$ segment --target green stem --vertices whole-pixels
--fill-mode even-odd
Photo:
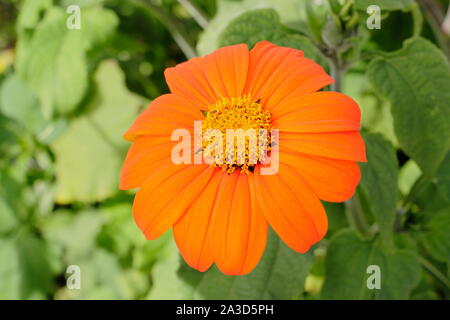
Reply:
[[[201,10],[193,3],[189,0],[178,0],[178,1],[189,13],[196,22],[204,29],[208,26],[209,23],[208,20]]]
[[[446,55],[449,60],[450,58],[450,43],[449,39],[446,35],[441,28],[441,26],[445,19],[444,14],[440,7],[440,4],[433,0],[418,0],[418,1],[431,28],[440,47]]]
[[[422,31],[424,18],[420,9],[420,6],[416,3],[414,3],[412,8],[413,24],[413,37],[418,37],[420,36]]]
[[[337,62],[331,62],[330,66],[331,70],[330,69],[331,75],[331,77],[336,81],[329,87],[331,87],[331,91],[341,92],[342,86],[342,73],[338,66],[337,67]]]
[[[421,256],[419,256],[419,262],[433,275],[445,285],[450,289],[450,280],[428,260]]]
[[[339,54],[335,51],[334,51],[329,58],[330,58],[330,70],[331,76],[335,81],[330,87],[332,92],[333,91],[340,92],[342,91],[342,80],[345,69],[341,64],[340,57],[339,59]]]
[[[346,216],[350,226],[351,227],[361,233],[362,235],[367,236],[369,235],[369,227],[364,216],[359,200],[356,195],[345,202],[346,209]]]
[[[185,56],[189,59],[197,56],[196,52],[187,35],[182,28],[179,22],[159,6],[155,5],[149,0],[132,0],[133,3],[144,11],[153,16],[157,17],[160,21],[167,29],[172,36],[174,40],[183,52]]]
[[[405,198],[401,207],[407,211],[409,205],[415,201],[419,197],[429,184],[431,180],[428,176],[422,175],[416,180],[416,181],[411,189],[409,193]]]

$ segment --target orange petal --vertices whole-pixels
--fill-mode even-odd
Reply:
[[[222,179],[213,212],[212,228],[210,237],[212,254],[217,265],[222,272],[229,275],[240,275],[248,273],[253,269],[260,259],[265,248],[267,237],[267,224],[265,219],[252,199],[248,178],[247,174],[235,172],[226,176]]]
[[[125,139],[133,142],[137,136],[145,135],[146,136],[166,136],[168,142],[173,131],[174,130],[180,128],[191,129],[194,124],[194,120],[198,120],[203,118],[199,108],[194,108],[187,101],[172,94],[166,94],[155,99],[141,114],[135,121],[130,128],[124,135]]]
[[[280,132],[279,137],[280,150],[281,154],[286,150],[293,152],[304,153],[330,158],[363,162],[367,161],[364,142],[359,132],[345,132],[323,133],[290,133]]]
[[[280,169],[278,175],[264,175],[254,174],[253,177],[256,195],[260,207],[265,217],[274,230],[287,245],[295,251],[303,253],[309,250],[310,246],[322,239],[327,230],[327,217],[323,207],[317,196],[314,192],[295,171],[280,163]]]
[[[171,92],[190,100],[193,104],[204,108],[216,102],[222,97],[238,97],[242,94],[247,76],[249,54],[247,46],[243,44],[221,48],[210,54],[200,58],[194,58],[173,68],[168,68],[165,72],[165,77]]]
[[[154,239],[160,236],[178,220],[182,216],[197,197],[203,190],[209,181],[214,171],[209,166],[203,165],[178,165],[168,164],[154,171],[142,188],[137,191],[133,206],[133,216],[138,226],[144,233],[147,239]]]
[[[193,203],[181,219],[176,222],[173,227],[173,234],[178,247],[186,263],[193,268],[202,272],[208,269],[212,263],[213,259],[208,241],[208,235],[211,229],[211,220],[212,212],[221,179],[224,173],[217,168],[209,183]]]
[[[313,61],[304,57],[303,52],[299,50],[277,46],[265,41],[259,43],[250,51],[249,72],[245,92],[252,94],[252,96],[261,100],[264,106],[270,110],[285,99],[292,95],[297,96],[314,92],[334,82],[334,80],[326,74],[322,67]]]
[[[171,151],[176,142],[168,142],[166,137],[153,138],[145,137],[138,137],[135,142],[131,145],[121,171],[120,184],[119,189],[126,190],[136,188],[142,185],[148,178],[154,170],[158,170],[159,167],[163,165],[171,162]]]
[[[271,110],[272,114],[272,126],[283,132],[304,133],[358,131],[360,127],[360,111],[358,106],[354,100],[343,94],[335,92],[316,92],[307,95],[297,96],[292,96],[284,101],[275,108]]]
[[[352,197],[359,182],[361,177],[360,173],[360,169],[357,163],[353,161],[333,159],[303,154],[284,152],[280,157],[280,162],[288,165],[300,175],[301,175],[308,184],[314,191],[321,200],[332,202],[342,202],[347,200]]]

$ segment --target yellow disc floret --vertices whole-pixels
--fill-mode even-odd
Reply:
[[[202,149],[204,153],[212,155],[211,165],[215,167],[221,167],[229,173],[239,169],[247,173],[253,172],[255,165],[265,161],[265,157],[270,149],[270,132],[271,126],[270,121],[271,115],[269,111],[263,109],[260,100],[254,100],[249,94],[244,96],[235,98],[223,98],[213,105],[210,106],[208,111],[203,112],[206,118],[202,123],[203,140],[202,145]]]

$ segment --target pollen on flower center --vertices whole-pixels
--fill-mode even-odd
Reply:
[[[205,154],[211,155],[211,165],[215,167],[221,167],[230,174],[239,168],[246,173],[253,172],[255,167],[259,163],[263,163],[266,159],[267,153],[270,149],[270,133],[271,125],[270,121],[271,113],[263,108],[260,100],[255,100],[249,95],[245,95],[237,98],[223,98],[213,105],[210,106],[208,111],[204,111],[205,119],[202,123],[202,131],[204,138],[202,144],[202,149]]]

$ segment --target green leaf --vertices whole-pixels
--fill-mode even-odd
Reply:
[[[128,146],[121,136],[136,118],[138,110],[144,102],[142,98],[129,92],[125,86],[123,73],[114,61],[105,61],[99,67],[95,75],[95,81],[97,85],[97,90],[86,108],[90,112],[72,121],[66,131],[51,145],[56,155],[56,173],[58,180],[58,186],[56,200],[60,203],[68,203],[74,201],[91,202],[100,201],[114,194],[118,189],[120,169]]]
[[[414,160],[409,160],[404,164],[400,170],[399,175],[399,182],[398,182],[401,193],[406,196],[411,190],[414,184],[418,179],[421,175],[421,171],[420,169]]]
[[[103,216],[101,211],[92,210],[92,211],[77,212],[75,215],[67,211],[58,211],[43,221],[41,228],[43,235],[48,242],[57,244],[63,248],[65,260],[68,264],[76,264],[79,259],[85,257],[93,251],[96,245],[96,240],[101,228],[105,221],[105,217]]]
[[[53,283],[53,279],[52,271],[47,256],[48,251],[45,242],[26,231],[14,238],[0,238],[0,261],[3,261],[0,265],[0,299],[45,299],[52,289]]]
[[[96,249],[91,255],[83,259],[78,260],[72,264],[80,267],[80,290],[72,290],[64,287],[59,290],[56,295],[56,299],[81,299],[85,300],[106,299],[123,299],[128,298],[121,295],[121,291],[119,285],[121,269],[117,258],[114,254],[110,253],[103,249]]]
[[[8,171],[4,170],[5,171],[0,171],[0,182],[1,180],[0,189],[0,233],[6,233],[12,230],[18,226],[20,216],[19,211],[22,211],[23,205],[20,200],[22,191],[21,185],[12,177]]]
[[[20,47],[16,64],[17,71],[22,80],[34,90],[40,99],[45,117],[49,120],[55,113],[65,113],[74,109],[82,99],[87,88],[87,69],[82,37],[79,30],[69,30],[66,26],[67,15],[62,9],[52,8],[47,11],[44,19],[35,29],[33,36],[27,45]]]
[[[395,131],[402,149],[417,162],[426,176],[432,177],[450,148],[450,89],[450,65],[440,50],[427,40],[416,38],[405,42],[403,49],[382,58],[378,58],[369,64],[367,75],[376,89],[391,102],[391,111],[394,119]]]
[[[362,176],[360,186],[364,191],[366,195],[373,214],[379,226],[380,231],[384,239],[389,239],[392,235],[396,212],[397,193],[397,185],[398,165],[395,151],[392,145],[379,134],[365,134],[364,139],[366,146],[368,162],[360,164]]]
[[[407,299],[410,295],[412,291],[419,283],[421,274],[421,269],[416,252],[408,249],[396,249],[390,250],[382,247],[378,241],[364,241],[354,232],[350,230],[343,230],[332,239],[327,250],[326,265],[326,276],[322,291],[322,299]],[[381,282],[381,289],[368,289],[367,284],[367,279],[372,273],[367,273],[367,268],[372,265],[376,265],[380,268]]]
[[[450,211],[449,206],[433,214],[423,226],[423,231],[419,233],[418,238],[422,244],[431,255],[435,259],[441,262],[445,263],[449,263],[450,253]]]
[[[335,233],[344,228],[348,227],[348,222],[345,213],[345,207],[343,203],[336,203],[322,202],[326,211],[328,219],[328,230],[326,236],[327,238],[331,238]]]
[[[20,8],[20,12],[17,23],[17,27],[20,32],[24,29],[30,29],[36,26],[40,19],[40,15],[43,11],[51,6],[53,0],[24,0]]]
[[[95,6],[101,4],[105,2],[105,0],[61,0],[61,2],[62,6],[67,7],[71,5],[77,5],[81,7],[83,9],[87,7],[90,7]]]
[[[329,15],[329,6],[326,1],[322,1],[318,3],[310,1],[305,1],[305,8],[307,19],[307,24],[310,31],[314,38],[319,42],[321,42],[321,34],[325,24],[327,20],[327,16]]]
[[[219,37],[219,46],[227,46],[242,43],[246,43],[251,48],[258,42],[264,40],[270,41],[275,38],[278,38],[282,32],[280,26],[280,18],[276,11],[272,9],[257,9],[259,10],[248,11],[233,19],[222,32]]]
[[[448,152],[444,160],[436,175],[436,181],[438,188],[442,193],[444,195],[448,202],[450,202],[450,152]]]
[[[439,295],[435,292],[433,287],[424,275],[425,274],[423,271],[422,279],[419,285],[418,286],[413,292],[410,299],[413,300],[439,300]]]
[[[21,129],[19,125],[14,121],[4,116],[0,112],[0,152],[1,156],[0,161],[0,167],[4,165],[8,166],[10,165],[9,160],[14,158],[18,155],[23,152],[22,139],[25,137],[21,137]]]
[[[421,209],[416,213],[414,221],[417,223],[413,226],[413,235],[432,257],[438,261],[448,264],[450,257],[450,203],[440,191],[439,193],[439,186],[431,183],[418,200],[416,204]]]
[[[0,238],[0,258],[2,262],[0,265],[0,299],[21,299],[21,283],[22,281],[20,273],[20,263],[17,255],[16,248],[16,244],[13,239],[9,238]]]
[[[369,132],[374,133],[380,133],[392,143],[396,148],[398,145],[398,141],[395,135],[392,116],[390,112],[389,104],[375,94],[367,78],[363,73],[352,72],[348,71],[342,79],[342,92],[354,99],[359,105],[361,112],[361,126]]]
[[[360,0],[355,0],[355,5],[356,9],[362,10],[366,11],[368,7],[372,5],[376,5],[380,7],[382,11],[383,10],[391,10],[389,11],[398,10],[404,10],[409,9],[414,2],[414,0]]]
[[[108,10],[96,8],[84,9],[81,15],[82,19],[81,29],[69,29],[66,24],[69,16],[62,8],[51,7],[46,12],[43,20],[34,28],[32,33],[20,32],[19,37],[17,58],[15,64],[19,76],[37,95],[41,103],[42,112],[48,120],[56,114],[65,114],[75,109],[82,100],[88,87],[88,69],[85,57],[87,51],[110,36],[117,25],[117,19],[114,13]]]
[[[260,9],[246,12],[231,21],[219,36],[219,45],[222,47],[236,44],[245,43],[251,48],[258,42],[265,40],[273,43],[277,45],[288,47],[301,50],[305,52],[305,56],[325,65],[323,59],[318,50],[309,39],[301,35],[289,33],[281,26],[279,14],[273,9]]]
[[[257,266],[250,274],[243,276],[229,276],[222,274],[215,266],[203,274],[187,266],[181,259],[174,244],[172,244],[168,258],[162,260],[156,265],[153,273],[154,279],[154,286],[148,298],[153,299],[294,299],[302,297],[305,279],[312,265],[312,253],[304,254],[296,253],[283,244],[281,240],[271,231],[269,237],[267,247],[263,257]]]
[[[17,226],[19,222],[15,214],[7,200],[0,193],[0,234],[8,232],[12,230]]]
[[[132,204],[131,200],[125,203],[120,203],[102,206],[100,212],[102,212],[106,220],[107,220],[98,239],[99,243],[113,252],[119,257],[127,260],[133,268],[147,272],[159,257],[161,252],[166,246],[168,242],[168,235],[163,236],[153,241],[148,241],[139,229],[132,217]]]
[[[29,193],[30,190],[26,188],[26,185],[28,177],[27,175],[30,163],[30,156],[25,153],[18,147],[18,152],[22,151],[23,152],[14,156],[14,161],[8,161],[4,164],[0,163],[0,237],[2,233],[6,235],[20,226],[29,218],[30,212],[30,203],[34,195]]]
[[[219,0],[217,4],[218,6],[216,15],[210,22],[208,26],[201,35],[197,47],[197,51],[202,55],[210,53],[219,47],[219,36],[222,32],[232,20],[248,10],[253,10],[257,9],[270,8],[275,9],[281,17],[281,23],[293,29],[307,31],[306,16],[304,8],[304,0],[299,1],[283,0],[245,0],[241,1],[231,0]]]
[[[103,46],[111,37],[114,31],[117,27],[119,23],[119,19],[114,11],[104,9],[100,7],[94,7],[89,9],[83,8],[82,10],[81,35],[83,39],[84,45],[85,50],[91,50],[95,47]]]
[[[0,111],[7,116],[15,120],[23,125],[23,127],[29,130],[33,133],[37,133],[41,131],[45,125],[44,119],[40,109],[39,101],[33,92],[16,76],[12,75],[3,82],[0,91]]]

